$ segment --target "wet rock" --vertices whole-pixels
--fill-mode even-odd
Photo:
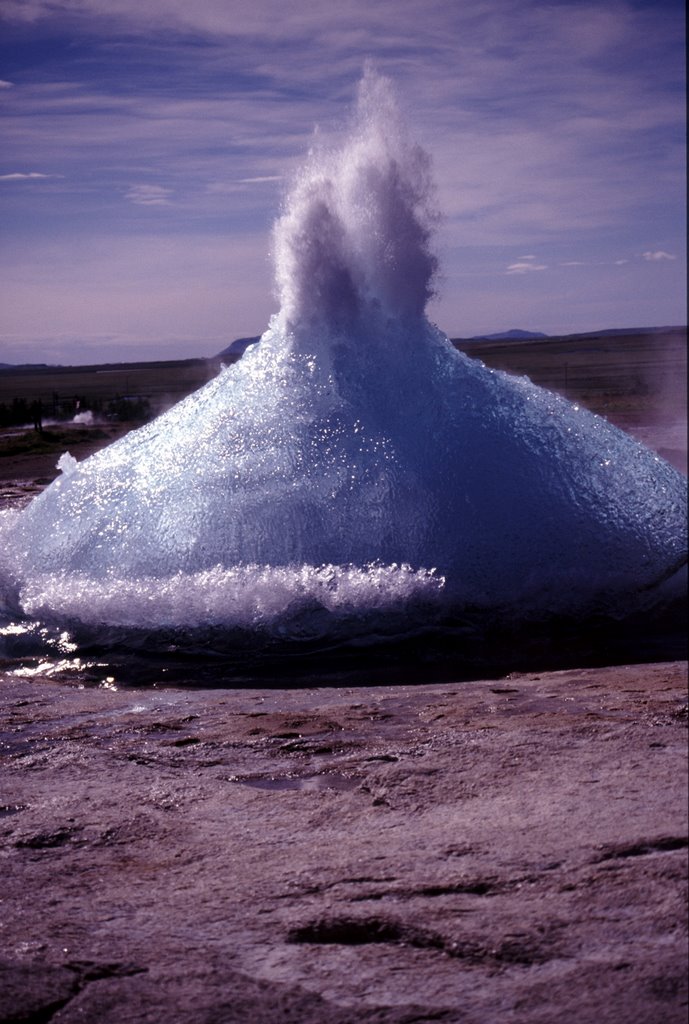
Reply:
[[[47,679],[4,676],[0,745],[4,763],[0,819],[4,926],[0,934],[0,1021],[115,1023],[160,1020],[190,1024],[242,1021],[346,1024],[424,1022],[544,1024],[558,1018],[584,1024],[672,1024],[686,1019],[686,663],[518,675],[502,681],[418,686],[305,688],[288,690],[76,689]]]
[[[23,963],[2,960],[0,966],[0,1019],[7,1022],[47,1021],[74,996],[78,988],[77,979],[74,972],[67,967],[38,963]]]

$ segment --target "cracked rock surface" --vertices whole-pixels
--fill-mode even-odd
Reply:
[[[465,1024],[551,1024],[554,1020],[589,1024],[672,1024],[687,1019],[687,929],[686,662],[510,676],[500,682],[279,690],[76,689],[37,677],[2,676],[0,1021],[66,1024],[277,1022],[345,1024],[441,1021]]]

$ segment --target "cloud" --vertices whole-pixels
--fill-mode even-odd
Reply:
[[[45,179],[53,176],[38,172],[14,172],[9,174],[0,175],[0,181],[7,181],[37,179]]]
[[[69,245],[71,238],[120,238],[155,229],[162,249],[197,233],[200,280],[214,272],[209,253],[240,244],[255,253],[252,308],[238,316],[236,274],[203,301],[220,303],[237,332],[261,330],[270,296],[268,257],[271,223],[280,210],[283,189],[311,144],[318,124],[326,146],[345,123],[366,55],[395,81],[413,137],[431,154],[441,220],[436,239],[445,283],[433,317],[456,333],[492,331],[503,302],[507,328],[520,319],[531,325],[552,306],[550,328],[611,326],[617,317],[672,323],[683,294],[676,282],[683,263],[685,164],[681,148],[685,115],[683,27],[678,5],[599,0],[476,0],[470,5],[443,0],[344,0],[328,7],[272,0],[144,0],[1,0],[14,88],[0,83],[3,112],[3,170],[41,166],[64,184],[9,186],[26,178],[0,175],[7,250],[26,249],[25,273],[51,296],[54,261],[38,276],[30,257],[45,235]],[[150,315],[143,285],[140,303],[135,281],[117,303],[129,311],[131,331]],[[185,329],[191,336],[210,314],[200,298],[198,311],[189,303]],[[496,286],[495,270],[528,278],[528,287]],[[470,326],[475,290],[484,281],[486,290],[480,323]],[[676,254],[661,275],[650,273],[646,263],[666,261]],[[655,239],[665,255],[642,255],[649,239]],[[636,253],[622,274],[618,253]],[[32,303],[24,303],[20,316],[29,318]],[[164,321],[160,337],[174,325]],[[81,302],[76,282],[71,297]]]
[[[7,89],[12,88],[14,83],[13,83],[9,81],[0,79],[0,89]]]
[[[630,262],[625,258],[620,258],[615,260],[603,259],[575,260],[560,261],[558,265],[562,267],[587,267],[594,266],[598,267],[605,266],[621,266]]]
[[[526,274],[532,271],[542,271],[547,269],[547,265],[536,263],[536,257],[533,255],[527,255],[519,257],[517,262],[511,264],[507,267],[506,274]]]
[[[671,261],[677,259],[674,255],[662,250],[658,250],[656,251],[647,251],[643,253],[644,260],[651,262],[658,262],[667,260]]]
[[[272,185],[276,183],[284,181],[284,175],[265,175],[261,176],[246,177],[228,181],[218,181],[210,182],[206,187],[206,192],[210,195],[229,195],[240,192],[246,194],[247,190],[247,186],[267,184]]]
[[[266,176],[260,176],[243,178],[238,180],[238,184],[249,184],[271,182],[275,182],[283,180],[283,175],[268,175]]]
[[[125,194],[125,198],[136,205],[151,206],[162,206],[169,205],[169,197],[172,193],[171,189],[158,185],[139,184],[131,186]]]

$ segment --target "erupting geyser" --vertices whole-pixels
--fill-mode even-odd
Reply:
[[[428,248],[430,226],[428,161],[403,132],[386,80],[368,72],[361,81],[356,118],[341,151],[312,153],[294,186],[274,236],[280,309],[259,343],[205,387],[156,420],[80,464],[63,458],[63,475],[4,527],[6,589],[16,612],[45,621],[153,629],[244,628],[287,633],[296,616],[324,633],[347,620],[365,633],[366,624],[394,611],[418,615],[465,609],[516,618],[622,611],[671,577],[686,562],[686,481],[670,465],[605,421],[528,382],[493,371],[463,355],[424,317],[436,264]]]

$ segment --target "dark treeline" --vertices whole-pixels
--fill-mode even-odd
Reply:
[[[46,419],[65,422],[73,419],[78,413],[91,412],[95,418],[116,422],[144,422],[151,418],[152,411],[150,401],[142,396],[134,398],[117,396],[106,402],[96,398],[88,399],[82,396],[76,396],[65,398],[54,394],[50,402],[15,397],[10,403],[0,402],[0,428],[31,426],[40,432]]]

